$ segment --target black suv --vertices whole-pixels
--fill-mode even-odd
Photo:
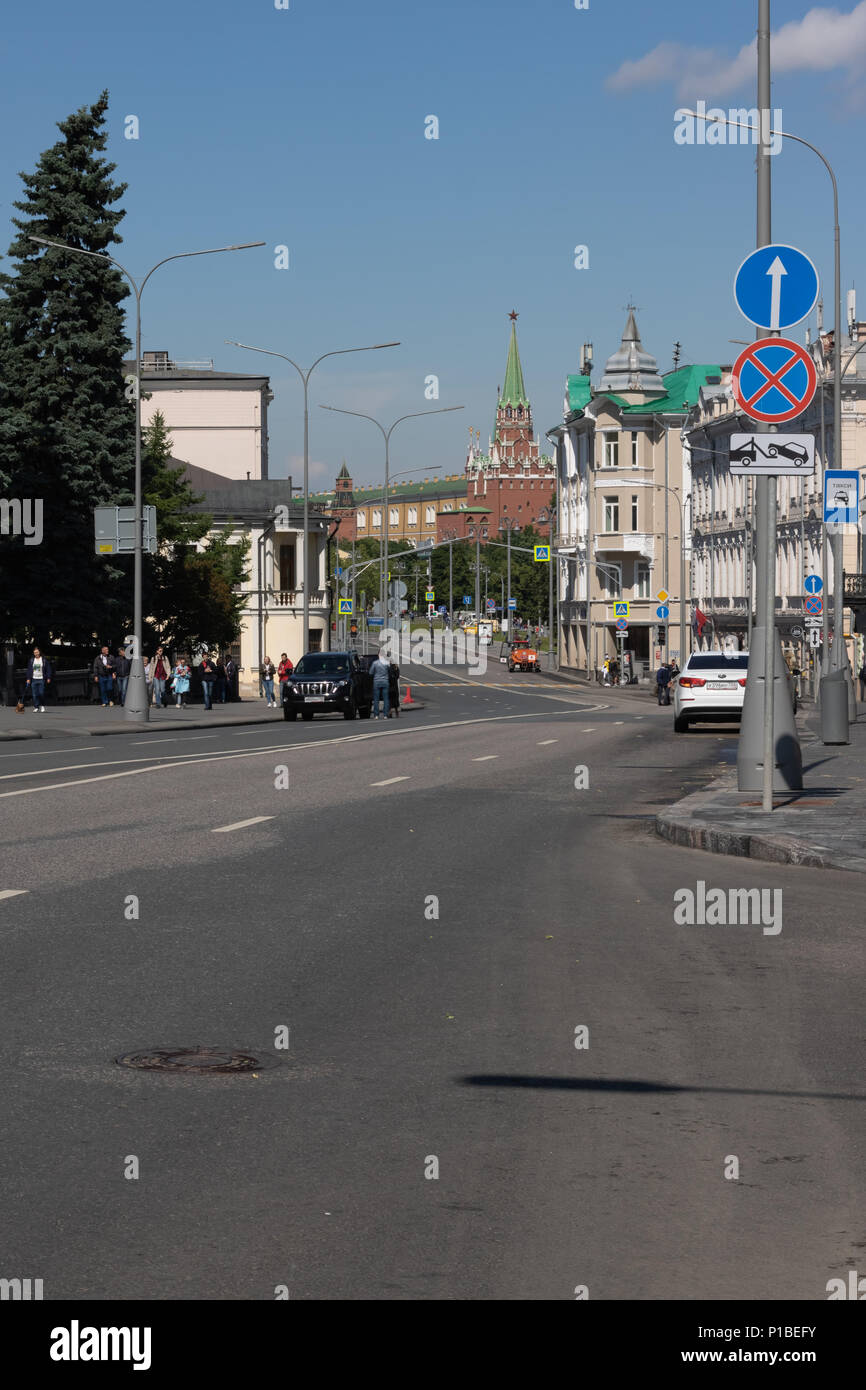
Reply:
[[[341,712],[346,720],[371,717],[373,695],[372,678],[362,666],[355,652],[308,652],[297,663],[288,680],[281,685],[284,720],[296,720],[299,712],[305,721],[311,720],[315,713]]]

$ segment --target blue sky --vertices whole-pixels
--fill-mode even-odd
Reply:
[[[121,258],[136,272],[173,252],[263,238],[264,249],[185,262],[159,270],[144,295],[144,346],[239,371],[270,371],[276,396],[271,415],[271,472],[301,477],[302,397],[295,373],[281,363],[224,346],[227,337],[271,347],[305,364],[329,349],[400,339],[401,348],[324,363],[312,377],[311,450],[314,486],[329,485],[344,455],[357,482],[381,477],[382,438],[371,424],[318,411],[318,402],[369,412],[385,423],[412,411],[462,403],[464,412],[400,424],[392,440],[392,467],[462,472],[469,426],[487,439],[504,370],[511,308],[517,310],[522,360],[539,433],[560,420],[565,375],[577,370],[581,342],[593,341],[597,373],[618,344],[631,296],[644,342],[667,371],[676,339],[686,361],[732,361],[738,349],[727,340],[753,336],[731,300],[732,274],[754,242],[754,151],[743,146],[679,146],[673,139],[675,108],[702,99],[726,109],[754,103],[754,67],[744,48],[754,37],[758,0],[696,6],[688,0],[594,0],[581,12],[571,0],[445,0],[291,0],[287,11],[266,0],[150,0],[146,6],[44,2],[7,8],[2,33],[0,248],[9,246],[11,201],[21,195],[18,177],[57,136],[54,123],[109,88],[110,154],[128,186]],[[791,1],[774,5],[774,101],[787,128],[823,148],[839,176],[844,287],[863,287],[859,317],[866,318],[863,157],[865,129],[866,4],[846,0],[830,11]],[[819,268],[832,324],[832,215],[829,180],[815,155],[789,143],[773,161],[775,238],[807,250]],[[274,269],[274,246],[290,247],[290,269]],[[425,378],[439,376],[439,401],[424,399]],[[140,120],[139,140],[124,139],[124,117]],[[577,244],[589,246],[589,269],[572,265]],[[439,120],[439,140],[423,138],[428,115]]]

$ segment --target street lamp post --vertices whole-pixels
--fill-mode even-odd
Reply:
[[[687,654],[686,647],[686,575],[685,552],[685,510],[690,494],[681,499],[677,488],[655,483],[656,489],[662,489],[673,494],[676,498],[680,511],[681,528],[680,543],[680,668],[684,666]]]
[[[117,267],[132,286],[136,304],[135,361],[135,460],[134,495],[134,577],[132,655],[129,679],[124,704],[125,718],[129,720],[149,720],[149,704],[141,650],[143,621],[142,606],[143,550],[142,468],[141,387],[141,297],[147,281],[160,266],[174,260],[262,246],[265,242],[247,243],[172,255],[162,259],[151,268],[139,283],[119,261],[105,253],[94,252],[33,235],[30,240],[44,246],[93,257]]]
[[[511,597],[511,536],[513,531],[520,528],[517,518],[506,518],[500,523],[499,530],[507,533],[507,618],[506,641],[510,642],[512,634],[511,625]]]
[[[231,340],[224,340],[229,344],[244,349],[276,357],[289,363],[295,368],[301,378],[304,394],[304,442],[303,485],[304,507],[303,542],[303,653],[307,652],[309,644],[309,536],[309,379],[316,366],[328,357],[370,350],[380,350],[400,345],[399,341],[356,348],[330,351],[319,356],[306,371],[285,354]]]
[[[548,663],[549,669],[555,669],[557,663],[554,656],[554,642],[553,633],[554,611],[553,579],[554,567],[554,556],[553,551],[555,514],[553,510],[543,509],[538,518],[540,523],[549,522],[549,545],[548,626]]]
[[[369,420],[379,428],[385,442],[385,474],[383,492],[383,544],[380,592],[384,618],[385,614],[387,586],[389,530],[387,517],[390,458],[389,451],[390,437],[396,425],[407,419],[441,413],[448,413],[463,409],[463,406],[441,408],[429,411],[413,412],[398,418],[386,429],[376,418],[363,413],[330,406],[322,405],[321,408],[337,413],[341,413]]]

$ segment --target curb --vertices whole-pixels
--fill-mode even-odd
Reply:
[[[770,834],[712,824],[699,818],[709,794],[731,790],[725,781],[717,780],[702,792],[694,793],[656,816],[654,822],[655,834],[673,844],[716,854],[752,859],[763,862],[866,873],[866,857],[818,845],[785,832]]]

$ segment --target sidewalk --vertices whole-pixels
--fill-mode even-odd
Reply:
[[[850,727],[851,744],[825,747],[820,740],[818,711],[812,706],[797,720],[803,757],[803,792],[777,796],[772,814],[761,812],[761,793],[742,793],[737,790],[736,768],[711,783],[705,790],[692,794],[668,808],[654,819],[656,832],[673,843],[707,851],[769,861],[866,873],[866,712],[860,704],[858,722]]]
[[[206,711],[202,705],[193,705],[184,709],[151,707],[149,721],[127,719],[122,707],[104,708],[98,704],[47,705],[45,714],[34,714],[29,706],[19,715],[14,707],[0,707],[0,743],[31,739],[120,735],[136,732],[172,731],[283,722],[282,709],[268,709],[263,700],[252,699],[213,707],[213,711]]]

